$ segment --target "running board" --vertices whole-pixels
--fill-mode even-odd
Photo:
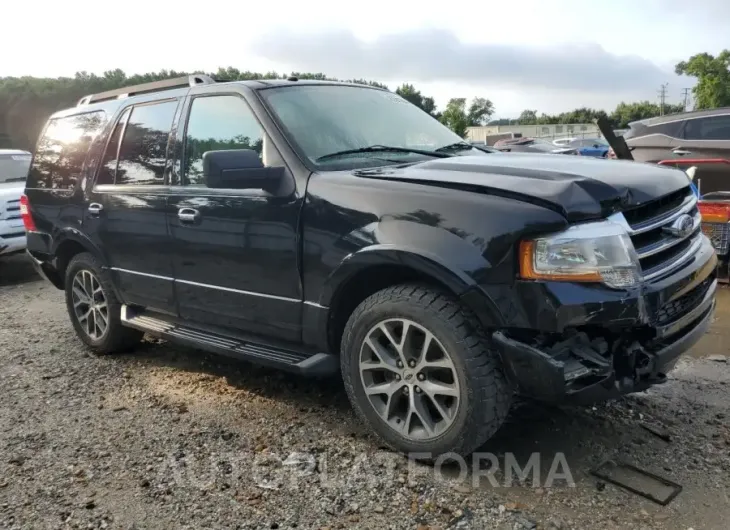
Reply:
[[[308,376],[322,376],[334,374],[339,370],[339,360],[335,355],[324,353],[307,353],[287,348],[257,343],[247,339],[192,327],[172,317],[135,310],[124,304],[121,309],[121,322],[124,326],[136,329],[179,344],[202,349],[211,352],[249,361]]]

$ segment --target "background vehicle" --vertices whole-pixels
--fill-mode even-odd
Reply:
[[[667,159],[730,159],[730,107],[662,116],[635,122],[629,124],[630,128],[623,136],[626,142],[631,149],[634,160],[642,162],[657,162]],[[711,192],[730,191],[730,165],[699,165],[695,180],[702,194]]]
[[[570,148],[560,148],[545,140],[527,137],[529,138],[518,138],[498,141],[494,147],[499,150],[504,152],[527,153],[538,153],[569,154],[574,154]]]
[[[205,76],[192,76],[85,96],[76,107],[53,114],[41,136],[21,204],[29,251],[38,270],[64,292],[70,318],[78,337],[94,351],[107,354],[133,346],[144,332],[202,349],[310,375],[340,374],[355,411],[389,446],[434,457],[450,452],[469,453],[493,435],[505,419],[515,390],[545,401],[594,401],[641,390],[664,381],[680,355],[700,339],[713,317],[716,254],[700,230],[695,197],[683,172],[656,166],[516,152],[508,156],[480,151],[397,94],[373,87],[296,79],[218,83]]]
[[[572,142],[576,139],[572,137],[568,137],[566,138],[561,138],[553,140],[553,144],[557,147],[566,147]]]
[[[594,157],[605,158],[610,148],[607,142],[603,140],[595,138],[580,138],[582,139],[577,139],[569,143],[566,147],[573,149],[575,149],[576,153],[582,156],[590,156]]]
[[[20,213],[20,199],[24,189],[32,155],[28,151],[0,149],[0,257],[25,250],[26,246],[26,236]]]

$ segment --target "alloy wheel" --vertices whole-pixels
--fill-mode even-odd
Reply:
[[[460,389],[456,368],[448,352],[436,337],[424,327],[409,319],[400,318],[382,321],[371,329],[364,340],[360,350],[359,367],[361,381],[368,400],[381,419],[399,434],[411,440],[426,441],[438,437],[454,423],[460,403]]]
[[[82,268],[74,277],[72,284],[72,298],[74,314],[83,331],[92,339],[97,340],[103,337],[108,327],[109,317],[107,301],[98,278],[90,271]]]

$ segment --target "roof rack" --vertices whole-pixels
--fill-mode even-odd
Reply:
[[[162,80],[112,90],[95,94],[85,96],[79,100],[77,106],[87,105],[96,102],[116,99],[120,99],[136,95],[190,86],[212,84],[216,81],[208,75],[197,74],[181,77]]]

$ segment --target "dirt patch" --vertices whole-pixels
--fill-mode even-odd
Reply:
[[[324,528],[417,529],[642,528],[723,529],[730,518],[730,403],[730,363],[708,360],[707,355],[726,355],[730,328],[724,324],[730,305],[727,289],[720,292],[718,317],[711,331],[661,387],[617,401],[586,408],[553,408],[528,402],[517,405],[505,426],[463,470],[455,464],[433,467],[414,464],[384,449],[355,419],[338,380],[313,381],[155,341],[146,341],[132,354],[91,358],[75,337],[66,315],[62,293],[34,276],[27,261],[15,258],[0,263],[0,456],[0,527],[9,528],[219,529]],[[622,459],[682,484],[684,490],[666,508],[593,478],[588,471],[607,458]],[[669,443],[641,427],[646,422],[669,433]],[[494,470],[483,456],[492,455],[499,465]]]

